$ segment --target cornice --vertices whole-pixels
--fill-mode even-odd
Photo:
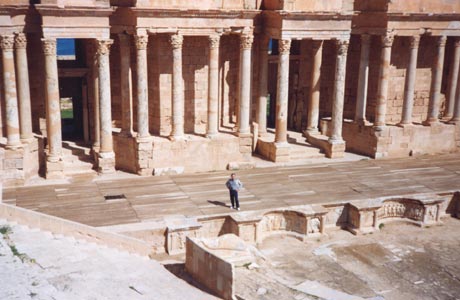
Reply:
[[[45,5],[34,5],[41,16],[65,16],[76,17],[83,16],[81,17],[90,16],[103,16],[107,17],[111,15],[116,10],[111,7],[105,8],[107,7],[70,7],[60,8],[55,6]]]
[[[173,17],[188,18],[234,18],[247,19],[253,18],[259,15],[261,11],[257,10],[205,10],[189,9],[185,10],[181,9],[164,9],[142,8],[130,8],[131,11],[136,14],[137,17],[151,17],[151,16],[163,18]]]

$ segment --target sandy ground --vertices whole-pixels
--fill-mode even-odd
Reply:
[[[240,299],[307,299],[356,300],[360,299],[389,300],[460,299],[460,220],[448,217],[443,220],[445,225],[425,228],[421,228],[405,223],[386,224],[381,231],[364,236],[354,236],[346,231],[339,230],[330,232],[328,236],[304,242],[285,236],[274,236],[266,239],[258,248],[265,259],[260,259],[251,271],[248,266],[237,268],[237,294]]]
[[[153,260],[70,238],[56,236],[22,226],[9,224],[5,220],[0,220],[0,246],[0,300],[27,299],[88,300],[111,299],[109,300],[162,299],[168,300],[179,299],[198,300],[217,299],[209,295],[179,279],[157,262]]]

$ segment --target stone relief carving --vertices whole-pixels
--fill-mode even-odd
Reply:
[[[319,218],[313,218],[309,220],[308,233],[319,233],[320,231],[321,222]]]
[[[402,200],[403,201],[393,201],[385,202],[382,207],[378,211],[378,219],[397,217],[402,218],[406,218],[418,221],[423,221],[423,205],[410,201],[406,201]]]

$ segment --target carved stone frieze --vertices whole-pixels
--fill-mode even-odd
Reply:
[[[379,219],[399,217],[400,218],[406,218],[411,219],[417,221],[423,221],[424,210],[423,205],[412,201],[400,200],[402,201],[389,201],[384,203],[382,207],[378,211],[378,217]]]

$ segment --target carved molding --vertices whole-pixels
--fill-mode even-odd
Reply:
[[[101,40],[97,40],[97,54],[100,55],[109,55],[110,51],[110,48],[113,43],[113,40],[111,39],[105,39]]]
[[[251,49],[253,42],[253,35],[251,34],[242,34],[240,37],[240,49],[244,50]]]
[[[173,49],[181,49],[183,44],[183,36],[179,34],[173,34],[175,35],[171,35],[170,39],[170,43],[171,43]]]
[[[336,40],[337,50],[337,55],[342,56],[346,56],[348,51],[349,41],[347,40]]]
[[[47,56],[51,56],[56,55],[56,39],[42,39],[42,45],[44,53]]]
[[[279,44],[278,46],[280,55],[281,54],[288,54],[290,53],[291,41],[290,39],[281,39],[283,40],[279,40]]]
[[[418,35],[414,36],[411,36],[410,39],[410,48],[413,49],[418,48],[419,46],[420,40],[420,36]]]
[[[15,48],[18,49],[25,49],[27,46],[27,38],[25,34],[23,33],[17,33],[15,36]]]
[[[209,38],[209,47],[212,49],[218,48],[219,47],[220,39],[220,35],[214,34],[216,35],[210,35]]]
[[[10,35],[3,35],[5,36],[1,36],[0,46],[3,51],[12,51],[14,46],[14,36]]]
[[[139,50],[146,50],[148,45],[148,39],[149,39],[148,35],[135,35],[135,40],[136,48]]]

